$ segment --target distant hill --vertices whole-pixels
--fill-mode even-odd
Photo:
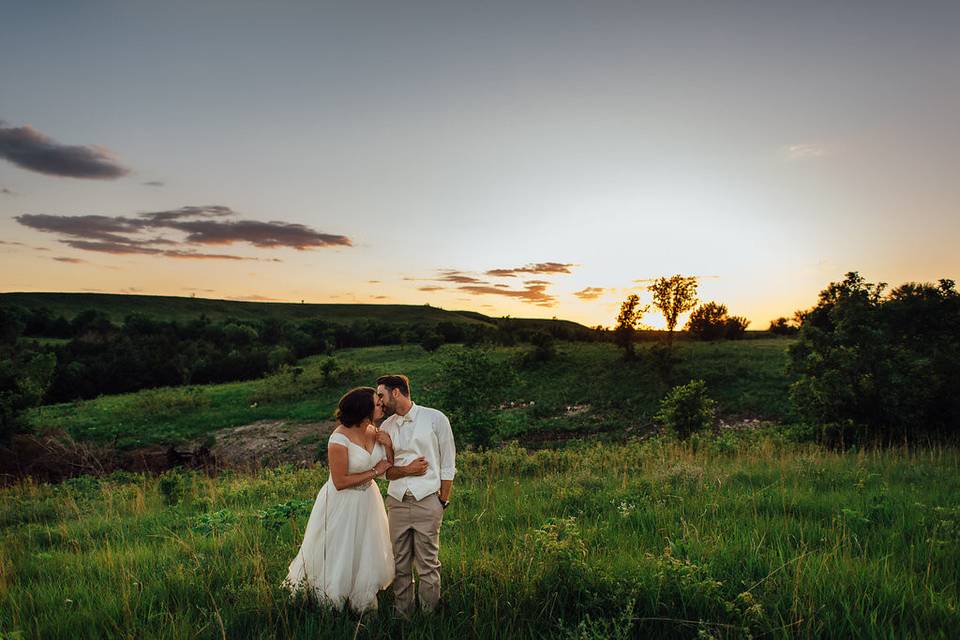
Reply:
[[[112,321],[120,322],[128,315],[136,313],[163,320],[186,321],[204,315],[213,320],[233,319],[246,320],[262,320],[273,318],[294,321],[317,319],[344,324],[363,319],[402,324],[435,324],[446,321],[461,324],[484,324],[490,326],[499,326],[508,322],[519,328],[532,329],[561,324],[575,331],[590,331],[587,327],[571,321],[559,320],[507,318],[495,318],[468,311],[450,311],[427,305],[355,304],[311,304],[235,301],[185,297],[90,293],[0,292],[0,306],[15,305],[31,309],[46,308],[55,316],[62,315],[69,320],[87,309],[96,309],[106,314]]]

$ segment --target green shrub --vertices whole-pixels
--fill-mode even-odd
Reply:
[[[440,361],[440,379],[444,381],[438,392],[439,405],[449,417],[458,443],[469,443],[481,448],[489,447],[496,422],[494,411],[501,390],[515,380],[516,375],[510,364],[496,363],[485,349],[472,347],[452,352]]]
[[[716,402],[706,396],[706,383],[702,380],[694,380],[687,384],[676,387],[670,391],[661,403],[659,413],[653,418],[682,440],[687,439],[691,434],[712,428],[714,419]]]

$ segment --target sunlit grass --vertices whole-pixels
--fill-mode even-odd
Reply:
[[[960,576],[960,452],[953,448],[834,453],[749,433],[732,442],[599,444],[530,454],[512,447],[489,453],[462,453],[454,495],[441,535],[445,608],[434,617],[402,624],[383,613],[360,619],[359,637],[616,637],[695,637],[699,631],[721,637],[927,637],[951,638],[960,635],[957,601]],[[84,476],[54,487],[25,482],[0,491],[0,630],[40,638],[158,637],[183,638],[355,637],[357,616],[288,602],[278,586],[300,541],[308,508],[326,477],[325,468],[285,468],[211,478],[185,471],[158,477],[124,474],[101,480]],[[389,611],[389,595],[383,595],[382,609]]]

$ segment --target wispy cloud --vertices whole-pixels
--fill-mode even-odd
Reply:
[[[418,288],[418,290],[424,292],[431,292],[440,291],[444,290],[444,287],[438,286],[423,286]]]
[[[802,160],[824,157],[828,154],[828,150],[824,145],[817,143],[800,143],[785,146],[781,148],[781,153],[786,159],[791,161]]]
[[[30,126],[16,127],[8,127],[0,120],[0,156],[21,168],[43,174],[64,177],[95,179],[116,179],[128,174],[130,170],[120,164],[111,152],[104,148],[96,145],[80,146],[61,144]]]
[[[258,260],[229,254],[204,253],[196,250],[197,245],[213,246],[243,243],[259,248],[291,248],[302,251],[333,246],[352,246],[351,240],[345,236],[322,233],[304,225],[277,221],[234,220],[228,219],[237,215],[231,208],[221,205],[184,206],[178,209],[140,213],[135,217],[92,215],[73,216],[44,214],[25,214],[15,217],[17,222],[32,229],[61,236],[60,242],[77,249],[120,255],[128,254],[151,255],[174,258],[245,260]],[[185,235],[175,240],[157,234],[165,231],[176,231]],[[268,260],[279,262],[275,257]]]
[[[547,285],[527,285],[522,289],[506,289],[493,286],[469,285],[458,286],[457,289],[473,295],[497,295],[515,298],[540,306],[551,307],[556,305],[556,298],[546,292]]]
[[[52,259],[56,261],[65,263],[74,264],[84,264],[88,262],[81,259],[70,257],[53,257]]]
[[[587,287],[572,294],[583,300],[593,300],[599,298],[606,290],[605,288],[597,287]]]
[[[0,188],[0,194],[4,195],[13,196],[17,195],[16,193],[8,188],[3,187],[5,188]]]
[[[165,182],[161,181],[147,181],[140,183],[145,186],[157,187],[161,187],[165,186]]]
[[[440,281],[464,284],[488,284],[475,277],[467,275],[462,272],[454,270],[445,270],[441,272],[442,275],[436,279]]]
[[[28,246],[21,242],[11,241],[6,241],[0,240],[0,245],[13,246],[22,246],[20,247],[26,246]]]
[[[529,264],[523,267],[515,268],[499,268],[486,271],[485,275],[496,277],[517,277],[517,274],[567,274],[571,273],[571,268],[578,265],[573,264],[554,262],[539,263]]]

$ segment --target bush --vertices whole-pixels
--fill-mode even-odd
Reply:
[[[434,332],[426,335],[423,339],[420,344],[423,349],[428,352],[435,352],[444,342],[443,337],[439,334]]]
[[[694,380],[687,384],[676,387],[669,392],[661,403],[659,413],[653,418],[682,440],[686,440],[693,433],[712,428],[715,414],[716,402],[706,396],[706,383],[702,380]]]
[[[885,285],[867,283],[857,272],[850,272],[842,282],[832,283],[821,292],[817,306],[803,315],[797,342],[790,347],[790,369],[798,376],[790,391],[801,417],[811,424],[825,425],[824,433],[838,440],[861,439],[895,441],[917,436],[957,436],[960,417],[960,297],[951,280],[941,280],[938,285],[908,283],[884,296]]]
[[[780,317],[774,320],[771,320],[768,331],[774,335],[789,336],[794,335],[799,331],[799,327],[792,323],[785,317]]]
[[[727,306],[713,302],[707,302],[696,309],[692,312],[685,327],[686,332],[701,340],[736,339],[742,338],[749,323],[745,318],[738,316],[728,316]]]
[[[485,350],[478,348],[464,348],[448,355],[440,364],[440,379],[444,381],[438,393],[440,406],[450,418],[458,444],[465,442],[481,448],[489,447],[496,422],[494,412],[501,390],[515,379],[515,373],[508,364],[495,363]]]

